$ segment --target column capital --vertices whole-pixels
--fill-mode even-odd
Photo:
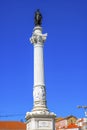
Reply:
[[[34,44],[34,45],[38,44],[39,45],[43,45],[43,44],[45,41],[47,37],[47,33],[43,34],[42,33],[42,28],[40,26],[36,26],[34,29],[33,33],[30,39],[30,42]]]

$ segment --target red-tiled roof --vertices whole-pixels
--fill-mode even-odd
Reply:
[[[73,117],[76,119],[77,119],[75,116],[71,115],[69,116],[68,116],[64,118],[60,117],[55,119],[56,122],[63,121],[61,120],[66,120]]]
[[[79,127],[75,124],[73,123],[67,126],[69,127],[66,128],[77,128]]]
[[[0,121],[0,129],[5,129],[3,128],[8,129],[19,129],[26,130],[26,124],[22,122],[14,121]]]

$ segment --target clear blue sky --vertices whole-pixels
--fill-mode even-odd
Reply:
[[[33,91],[33,45],[29,42],[29,38],[31,37],[34,26],[34,19],[33,21],[34,13],[38,7],[41,11],[43,16],[43,33],[48,33],[48,36],[44,46],[44,51],[45,73],[45,79],[47,95],[47,105],[50,111],[52,111],[56,113],[58,117],[65,117],[72,114],[77,117],[84,117],[84,110],[75,108],[78,105],[87,105],[87,0],[0,0],[0,115],[9,114],[19,114],[23,113],[24,115],[17,117],[0,117],[0,120],[20,120],[22,117],[24,120],[25,113],[32,110],[33,106],[33,99],[32,95]]]

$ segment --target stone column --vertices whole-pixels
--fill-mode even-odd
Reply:
[[[43,49],[44,43],[46,39],[47,35],[48,34],[42,34],[42,30],[41,26],[35,26],[33,31],[32,38],[31,36],[30,40],[34,47],[34,85],[33,92],[34,104],[33,108],[31,112],[27,112],[26,115],[26,130],[55,130],[55,119],[56,115],[52,112],[51,112],[47,109],[46,100],[46,92],[45,88],[44,73],[44,66]]]
[[[34,106],[33,111],[38,111],[36,110],[40,111],[43,110],[47,110],[46,101],[46,93],[45,88],[44,73],[44,63],[43,52],[43,48],[45,40],[46,40],[47,34],[42,34],[42,28],[40,26],[36,26],[34,29],[32,36],[30,39],[31,42],[34,46],[34,87],[33,94],[34,102]]]

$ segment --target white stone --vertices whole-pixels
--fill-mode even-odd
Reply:
[[[52,130],[56,129],[55,128],[54,119],[52,118],[31,118],[29,122],[27,122],[27,130],[39,130],[37,129],[41,130],[45,129],[43,130],[49,130],[47,129]]]
[[[31,42],[34,46],[34,86],[33,91],[34,105],[33,110],[31,112],[27,112],[26,115],[26,125],[27,130],[55,130],[55,119],[56,115],[52,112],[51,112],[47,109],[46,100],[46,92],[45,88],[44,73],[44,64],[43,49],[44,43],[46,39],[47,35],[47,32],[46,34],[42,34],[42,28],[38,26],[34,28],[34,31],[31,38],[30,39]]]

